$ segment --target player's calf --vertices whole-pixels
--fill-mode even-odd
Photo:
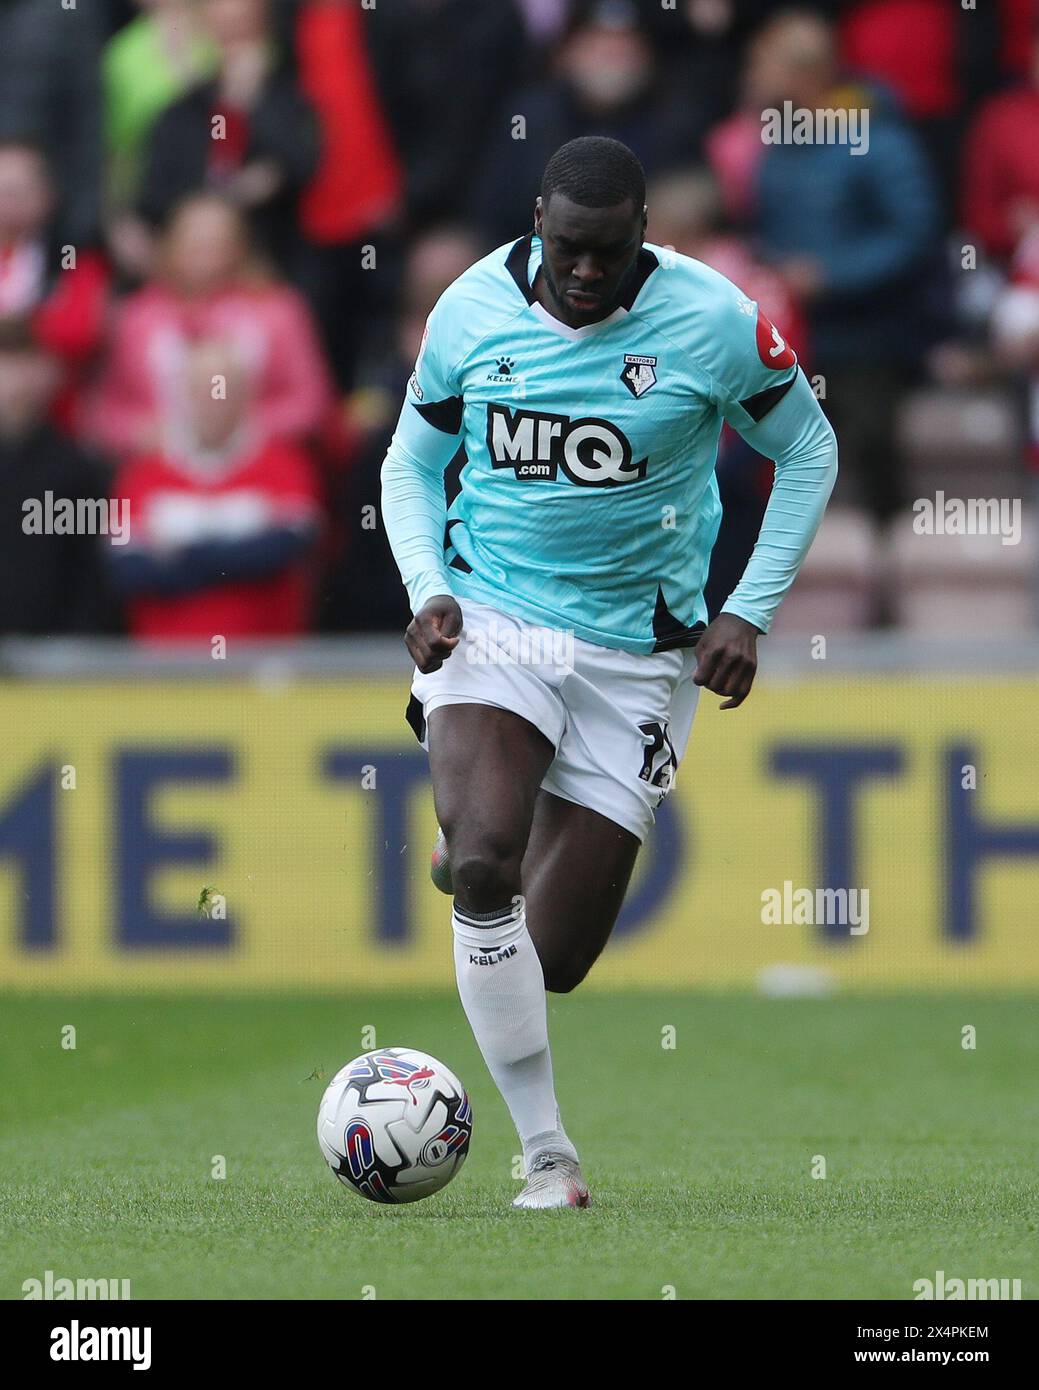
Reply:
[[[553,755],[553,746],[529,721],[494,706],[453,703],[431,711],[429,744],[436,810],[443,832],[455,901],[452,916],[455,969],[460,998],[487,1066],[510,1111],[528,1160],[544,1148],[576,1162],[576,1153],[561,1124],[553,1084],[543,971],[527,926],[521,872],[540,784]]]
[[[586,978],[597,956],[587,956],[557,957],[550,955],[546,958],[542,953],[541,958],[544,975],[545,988],[550,992],[564,994],[571,992]]]

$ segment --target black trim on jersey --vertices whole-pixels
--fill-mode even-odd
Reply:
[[[536,298],[527,278],[527,268],[531,252],[533,233],[528,233],[513,245],[505,262],[505,266],[527,303],[532,305]]]
[[[620,306],[628,310],[632,309],[636,299],[649,277],[659,267],[659,261],[655,254],[643,246],[640,250],[636,263],[626,290],[620,301]]]
[[[666,651],[671,649],[695,646],[707,625],[701,620],[691,626],[684,625],[668,608],[662,589],[659,584],[653,620],[653,631],[656,641],[653,649],[654,653]]]
[[[431,425],[440,431],[450,435],[457,435],[461,429],[464,403],[461,395],[440,401],[423,404],[412,403],[413,407]]]
[[[444,488],[448,510],[461,491],[463,485],[461,475],[462,471],[468,460],[466,449],[463,443],[449,463],[444,474]]]
[[[469,462],[469,456],[466,452],[466,446],[463,444],[444,471],[444,498],[450,511],[453,501],[462,489],[462,471]],[[464,574],[473,574],[473,565],[459,555],[454,555],[448,563],[452,570],[460,570]],[[444,551],[451,549],[451,525],[462,525],[462,518],[454,517],[444,526]]]
[[[464,446],[458,450],[445,471],[444,481],[445,497],[449,509],[454,501],[462,490],[461,472],[468,460]],[[443,544],[445,552],[452,546],[451,535],[451,528],[462,523],[460,517],[446,521]],[[471,565],[457,554],[449,561],[449,565],[459,571],[468,574],[473,572]]]
[[[533,286],[529,283],[527,270],[532,247],[533,233],[528,233],[513,245],[505,262],[505,266],[529,306],[537,302]],[[643,246],[640,251],[634,267],[618,306],[630,311],[650,275],[658,268],[659,262],[655,254]]]
[[[797,376],[797,369],[787,382],[766,389],[740,402],[741,407],[748,413],[755,422],[760,422],[788,392],[794,384]]]
[[[456,553],[449,562],[450,566],[464,573],[469,574],[473,572],[472,567],[460,554]],[[445,526],[444,540],[443,544],[445,552],[452,547],[451,528],[456,525],[462,524],[461,518],[455,518],[448,521]]]
[[[405,720],[411,728],[419,742],[422,743],[425,735],[425,728],[424,705],[412,693],[405,711]]]

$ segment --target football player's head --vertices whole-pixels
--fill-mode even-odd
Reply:
[[[542,274],[558,317],[575,327],[604,318],[618,306],[641,249],[646,228],[645,177],[642,166],[631,150],[619,141],[600,137],[582,137],[566,143],[553,155],[545,169],[534,215],[534,231],[542,240]]]

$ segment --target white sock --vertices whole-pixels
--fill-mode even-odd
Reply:
[[[525,1160],[538,1149],[549,1148],[578,1157],[563,1129],[555,1097],[547,1027],[547,1014],[543,970],[526,926],[523,898],[517,898],[512,906],[487,914],[472,913],[455,907],[452,918],[456,977],[461,1001],[488,1069],[507,1105],[523,1145]]]

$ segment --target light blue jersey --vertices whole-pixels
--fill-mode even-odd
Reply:
[[[555,319],[536,300],[532,286],[540,262],[541,240],[529,235],[477,262],[446,290],[431,315],[383,471],[383,508],[388,534],[414,612],[436,594],[451,592],[607,647],[645,653],[693,644],[707,617],[702,591],[722,512],[714,473],[721,425],[727,420],[756,450],[776,461],[776,479],[762,531],[744,577],[723,608],[767,631],[819,525],[836,473],[836,442],[792,351],[754,303],[707,265],[658,247],[644,245],[621,305],[606,319],[575,329]]]

